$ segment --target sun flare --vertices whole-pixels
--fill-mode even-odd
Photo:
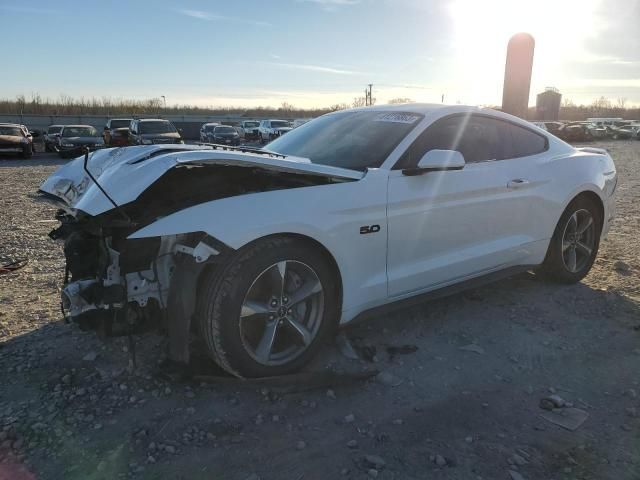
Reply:
[[[535,37],[534,70],[532,84],[538,87],[554,83],[554,72],[566,61],[589,61],[584,44],[589,37],[597,33],[596,11],[600,0],[540,0],[536,1],[514,0],[454,0],[449,6],[449,12],[453,21],[459,69],[458,76],[464,84],[470,98],[463,101],[482,104],[488,98],[500,98],[507,42],[511,36],[519,32],[528,32]]]

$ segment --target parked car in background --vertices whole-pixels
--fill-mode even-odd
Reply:
[[[532,122],[532,124],[539,128],[546,131],[548,130],[544,122]]]
[[[57,139],[62,131],[63,125],[50,125],[44,134],[44,148],[46,152],[55,152],[55,146],[57,143]]]
[[[212,141],[212,143],[219,144],[236,146],[240,144],[240,136],[234,127],[223,125],[219,125],[214,127],[214,129],[210,137]]]
[[[585,124],[594,139],[602,139],[609,138],[610,134],[607,126],[596,125],[591,123],[587,123],[589,124]]]
[[[542,123],[545,125],[545,129],[549,132],[555,135],[555,134],[558,130],[558,129],[564,125],[564,123],[556,121],[544,121],[540,123]]]
[[[618,117],[591,117],[586,119],[586,122],[595,125],[599,127],[615,126],[623,122],[623,119]]]
[[[593,136],[590,129],[587,124],[576,123],[574,124],[568,124],[564,125],[558,129],[555,133],[556,136],[567,142],[593,141]]]
[[[57,137],[57,142],[54,148],[58,153],[61,158],[69,158],[81,155],[87,148],[92,151],[105,147],[104,139],[93,126],[87,125],[64,125],[59,137]]]
[[[270,120],[261,120],[259,127],[259,133],[260,141],[264,143],[272,140],[292,130],[291,124],[287,121],[283,120],[268,119]]]
[[[292,128],[294,129],[302,125],[303,125],[313,119],[309,118],[302,118],[300,119],[296,119],[293,121]]]
[[[201,142],[206,143],[212,141],[212,137],[211,136],[215,127],[220,125],[220,123],[214,122],[209,122],[211,123],[206,123],[202,125],[200,129],[199,136]]]
[[[112,147],[119,146],[124,146],[128,145],[129,139],[129,126],[132,120],[133,119],[109,119],[106,124],[103,131],[104,144]]]
[[[19,124],[5,123],[0,123],[0,153],[20,153],[22,157],[26,159],[31,157],[34,153],[33,144],[33,140],[31,132],[23,125]]]
[[[609,133],[612,139],[633,139],[637,138],[638,133],[640,126],[630,125],[626,125],[619,127],[609,127]]]
[[[242,120],[239,125],[242,130],[241,136],[247,141],[253,140],[257,140],[259,137],[259,132],[260,122],[256,120]]]
[[[184,143],[180,133],[170,121],[162,119],[136,119],[131,121],[129,129],[129,144],[134,145],[167,144],[173,144]]]

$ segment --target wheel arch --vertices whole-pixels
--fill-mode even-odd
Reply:
[[[599,194],[592,190],[583,190],[572,197],[566,204],[563,210],[563,213],[570,204],[575,201],[581,198],[585,198],[593,202],[597,209],[600,232],[602,232],[603,224],[605,216],[605,209],[603,200]]]
[[[288,238],[307,245],[321,252],[334,274],[335,281],[336,295],[338,300],[337,311],[339,312],[336,325],[339,323],[343,300],[343,276],[336,258],[326,246],[316,239],[304,234],[288,232],[274,233],[262,236],[254,239],[241,246],[238,250],[244,250],[259,241],[272,238]],[[221,268],[221,264],[211,264],[203,269],[200,273],[197,280],[197,287],[198,297],[202,290],[204,281],[214,272],[216,268]]]

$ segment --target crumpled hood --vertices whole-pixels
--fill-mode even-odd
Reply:
[[[311,163],[307,158],[272,156],[239,151],[215,149],[199,145],[178,145],[157,145],[102,149],[89,155],[88,168],[93,176],[118,205],[124,205],[133,201],[151,185],[169,170],[180,165],[205,165],[210,164],[253,167],[260,167],[268,170],[321,176],[331,178],[357,180],[363,177],[363,172]],[[94,216],[113,209],[113,205],[87,175],[83,168],[84,155],[61,167],[41,185],[40,191],[55,196],[70,209],[79,210]]]

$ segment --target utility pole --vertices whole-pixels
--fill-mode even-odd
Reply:
[[[444,104],[444,96],[445,98],[444,92],[441,96],[441,103]]]
[[[369,106],[373,105],[372,98],[372,88],[373,84],[368,84],[368,104]]]
[[[164,106],[165,111],[166,109],[166,97],[163,95],[161,95],[162,100],[163,98]]]

